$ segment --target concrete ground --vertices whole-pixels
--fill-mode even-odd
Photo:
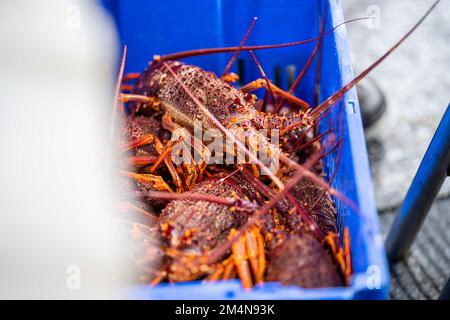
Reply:
[[[450,25],[449,21],[450,1],[443,0],[418,30],[390,57],[372,73],[372,77],[384,91],[387,99],[387,111],[380,121],[366,133],[378,209],[383,230],[386,234],[405,195],[429,143],[449,102],[450,82]],[[403,262],[392,267],[392,284],[391,297],[395,299],[436,299],[450,274],[450,178],[445,183],[412,249],[411,255]],[[369,25],[365,23],[347,25],[349,36],[353,62],[356,72],[362,70],[382,54],[416,22],[433,2],[433,0],[343,0],[346,19],[371,15],[378,16],[376,22]]]

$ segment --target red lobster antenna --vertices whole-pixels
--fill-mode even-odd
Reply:
[[[271,49],[280,48],[304,44],[310,43],[320,39],[324,36],[328,35],[335,31],[339,27],[352,22],[363,20],[372,19],[371,17],[363,17],[361,18],[357,18],[346,21],[339,24],[330,30],[329,30],[322,35],[313,38],[292,42],[280,44],[265,45],[245,46],[236,46],[228,47],[212,48],[198,49],[180,52],[164,55],[155,55],[153,60],[157,61],[178,60],[190,57],[197,56],[212,54],[241,51]]]
[[[225,68],[222,74],[222,77],[226,75],[231,68],[239,53],[244,45],[250,34],[257,20],[257,17],[254,17],[254,18],[245,35],[240,44],[238,48],[230,59]]]
[[[324,16],[320,29],[320,39],[317,43],[309,57],[306,63],[297,77],[292,84],[288,91],[288,93],[293,94],[296,89],[304,77],[311,64],[313,61],[316,54],[321,47],[325,31],[326,21],[328,12],[327,7],[326,5],[324,11]],[[284,99],[281,99],[277,104],[274,110],[274,113],[278,113],[282,106],[285,101]]]
[[[437,0],[427,11],[424,15],[404,36],[392,47],[384,54],[365,70],[342,88],[337,92],[328,98],[318,106],[310,113],[311,117],[316,117],[329,108],[342,98],[342,96],[363,79],[369,73],[375,68],[388,56],[404,42],[421,24],[428,16],[440,1],[441,0]]]

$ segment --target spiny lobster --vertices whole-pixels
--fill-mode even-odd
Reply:
[[[259,133],[258,129],[277,130],[283,135],[296,130],[304,137],[342,96],[377,66],[419,26],[440,1],[436,1],[423,17],[387,52],[358,76],[312,110],[304,101],[270,83],[261,68],[262,77],[238,89],[226,82],[236,80],[234,76],[226,74],[219,78],[211,72],[173,60],[206,53],[263,49],[268,46],[239,47],[232,50],[222,49],[203,50],[156,57],[142,74],[134,76],[137,80],[130,93],[120,95],[120,101],[124,103],[130,102],[129,109],[134,113],[148,106],[154,109],[163,111],[162,126],[169,131],[181,130],[185,133],[177,140],[172,138],[162,147],[150,133],[131,146],[138,147],[150,142],[154,143],[158,156],[149,172],[154,173],[160,163],[165,162],[179,191],[186,190],[197,190],[208,193],[201,182],[208,163],[208,152],[206,147],[201,147],[202,160],[191,167],[175,168],[168,155],[175,145],[181,141],[192,143],[189,132],[193,130],[195,121],[199,121],[204,129],[217,129],[232,140],[274,183],[278,192],[264,184],[253,181],[249,174],[243,176],[269,201],[260,205],[252,216],[230,221],[224,228],[210,229],[218,241],[204,250],[211,251],[207,258],[201,244],[208,243],[202,238],[195,239],[198,229],[212,227],[200,219],[197,226],[186,229],[186,224],[191,221],[184,219],[185,215],[192,217],[201,203],[195,203],[191,210],[176,210],[177,206],[183,207],[186,201],[221,201],[226,208],[217,209],[211,214],[229,214],[231,202],[210,197],[202,199],[193,193],[183,193],[183,201],[170,194],[174,200],[164,209],[160,229],[166,241],[166,253],[170,258],[169,269],[158,275],[156,283],[166,276],[173,281],[190,280],[209,273],[208,280],[214,280],[229,274],[234,266],[245,287],[252,286],[251,268],[255,282],[263,282],[265,270],[265,249],[273,262],[267,271],[267,279],[307,286],[321,286],[323,278],[326,285],[340,284],[337,276],[331,275],[327,278],[319,277],[317,282],[294,279],[277,278],[279,261],[299,258],[286,253],[304,248],[319,248],[321,240],[330,248],[347,282],[351,266],[348,244],[348,229],[344,233],[344,248],[340,248],[333,236],[336,230],[334,211],[330,209],[328,193],[346,199],[310,170],[317,159],[308,167],[297,163],[281,151],[286,148],[282,143],[281,148]],[[286,166],[297,170],[284,185],[279,175],[272,172],[247,149],[244,143],[249,137],[256,137],[263,152],[273,157],[278,157]],[[261,111],[257,108],[257,99],[251,92],[259,88],[265,88],[278,98],[300,107],[299,111],[285,115],[272,114]],[[279,201],[288,202],[287,207],[292,206],[302,218],[302,224],[284,210],[277,210],[286,222],[285,229],[278,230],[277,222],[267,218]],[[314,192],[317,197],[306,211],[298,204],[306,201],[304,195],[305,185],[299,188],[299,182],[305,178],[313,185],[306,185],[308,196]],[[318,254],[312,258],[324,267],[319,270],[333,270],[324,255]],[[225,194],[232,189],[240,196],[244,196],[238,188],[232,187],[228,190],[220,190],[220,184],[210,189]],[[181,172],[185,172],[183,182],[177,175]],[[266,245],[268,240],[275,241],[275,246]],[[241,172],[248,169],[244,166],[237,166]],[[185,250],[194,244],[193,253]],[[200,218],[210,210],[201,210]],[[223,261],[230,249],[232,255]],[[256,63],[260,66],[254,54],[250,51]],[[311,270],[311,265],[306,263],[305,268]],[[289,235],[283,235],[285,230],[291,231]],[[177,219],[184,221],[177,225]],[[315,237],[305,232],[311,232]]]

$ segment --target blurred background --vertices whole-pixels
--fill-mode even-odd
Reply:
[[[383,62],[370,76],[380,88],[386,99],[386,108],[382,117],[366,130],[366,137],[377,203],[383,230],[386,234],[404,197],[435,131],[450,101],[450,25],[449,21],[450,1],[443,0],[426,22],[415,31],[399,50]],[[401,299],[436,299],[450,274],[450,185],[450,179],[447,179],[425,222],[409,256],[405,262],[399,263],[392,268],[391,297]],[[376,17],[378,22],[365,28],[357,24],[349,24],[347,28],[355,73],[369,65],[397,40],[427,9],[433,1],[429,0],[343,0],[344,10],[347,19],[367,15]]]
[[[118,56],[118,49],[116,33],[110,18],[94,0],[66,1],[62,0],[28,1],[0,1],[0,98],[1,102],[0,131],[0,146],[2,154],[0,161],[0,298],[112,298],[125,274],[119,258],[120,241],[114,227],[112,217],[117,217],[111,202],[112,188],[109,168],[111,139],[110,135],[113,94]]]

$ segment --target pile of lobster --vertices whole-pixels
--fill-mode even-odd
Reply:
[[[119,202],[121,209],[121,220],[130,237],[130,255],[138,268],[142,280],[152,285],[165,281],[174,282],[201,280],[210,282],[238,277],[245,289],[270,281],[309,288],[348,285],[352,272],[349,231],[346,227],[339,240],[335,208],[332,196],[353,205],[343,194],[331,187],[334,172],[325,183],[321,159],[334,152],[337,170],[343,140],[336,141],[335,127],[318,134],[317,125],[339,101],[343,95],[371,71],[417,27],[435,6],[437,1],[420,22],[382,57],[347,85],[314,108],[293,94],[305,72],[301,72],[288,91],[279,88],[267,78],[253,51],[299,44],[303,41],[279,45],[245,47],[244,43],[255,22],[253,22],[239,47],[195,50],[163,56],[156,56],[142,73],[122,76],[126,50],[122,62],[117,99],[124,110],[120,125],[119,150],[124,156],[118,179],[124,191]],[[235,52],[221,77],[178,60],[192,56],[220,52]],[[261,72],[261,78],[239,87],[232,85],[240,77],[228,72],[239,51],[249,51]],[[193,134],[198,124],[202,130],[213,130],[216,134],[231,141],[232,148],[224,147],[219,158],[227,156],[235,161],[231,163],[214,163],[211,142]],[[316,46],[304,69],[309,67],[326,33],[322,22],[320,37],[306,41],[317,41]],[[259,101],[252,91],[265,88],[267,96]],[[275,167],[260,158],[261,153],[280,162]],[[189,161],[173,161],[180,154]],[[278,133],[278,139],[274,140],[273,133]],[[246,161],[236,161],[240,157]]]

